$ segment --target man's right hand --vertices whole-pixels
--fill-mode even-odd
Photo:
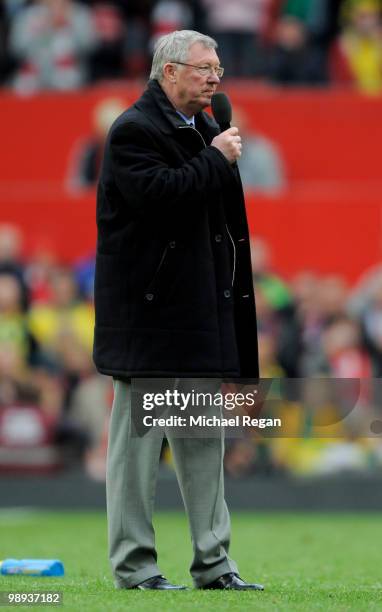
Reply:
[[[225,156],[229,163],[233,163],[240,157],[242,149],[241,138],[237,127],[232,127],[217,136],[212,140],[211,145],[219,149],[224,156]]]

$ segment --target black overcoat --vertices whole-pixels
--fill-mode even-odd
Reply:
[[[176,112],[157,81],[151,80],[141,98],[115,121],[107,138],[97,197],[97,223],[98,231],[95,284],[95,319],[94,360],[99,372],[117,377],[189,377],[258,378],[258,365],[256,317],[250,259],[249,239],[242,186],[237,170],[210,141],[220,132],[217,124],[203,111],[195,116],[195,128],[187,125]]]

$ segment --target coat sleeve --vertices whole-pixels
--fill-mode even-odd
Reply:
[[[192,196],[193,205],[196,206],[200,195],[216,197],[216,193],[228,187],[235,180],[233,171],[229,163],[224,156],[216,147],[208,146],[179,168],[170,167],[154,136],[139,125],[130,123],[119,126],[113,131],[110,138],[110,151],[113,175],[119,190],[124,198],[135,207],[150,209],[158,205],[165,206],[169,211],[175,206],[186,206]]]

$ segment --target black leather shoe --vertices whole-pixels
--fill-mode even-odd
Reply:
[[[240,578],[237,574],[233,573],[228,573],[221,576],[214,581],[199,588],[206,589],[235,590],[255,590],[262,591],[264,590],[264,586],[260,584],[252,583],[247,583]]]
[[[187,588],[184,586],[171,584],[164,576],[159,575],[148,579],[139,584],[132,588],[136,589],[145,590],[184,590]]]

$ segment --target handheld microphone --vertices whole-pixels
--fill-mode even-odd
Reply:
[[[232,107],[229,99],[227,95],[222,92],[218,92],[213,95],[211,101],[211,105],[212,113],[222,132],[230,128],[231,127],[232,113]]]
[[[211,107],[214,118],[218,124],[220,128],[221,132],[228,130],[231,126],[232,114],[232,107],[229,99],[227,95],[222,92],[218,92],[213,95],[211,101]],[[233,168],[238,169],[237,160],[231,164]]]

